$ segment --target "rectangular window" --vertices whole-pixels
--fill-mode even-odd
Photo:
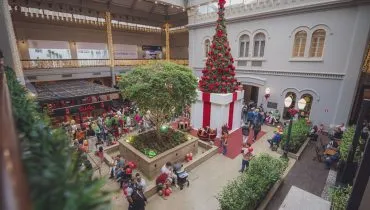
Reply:
[[[254,67],[261,67],[262,65],[262,61],[252,61],[251,65]]]

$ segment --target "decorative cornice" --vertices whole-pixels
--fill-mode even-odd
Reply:
[[[338,80],[342,80],[345,76],[345,74],[339,73],[317,72],[312,72],[292,71],[287,71],[273,70],[275,71],[269,70],[254,70],[236,69],[237,76],[240,75],[244,74],[263,75],[281,76],[288,77],[297,77],[312,78],[325,79]],[[193,68],[197,71],[200,71],[204,68],[197,67]]]
[[[351,6],[355,6],[361,4],[368,4],[368,1],[342,0],[314,0],[316,1],[308,0],[264,0],[257,3],[256,2],[249,4],[239,4],[230,6],[226,8],[225,12],[226,20],[229,24],[232,23],[249,21],[257,19],[267,18],[277,16],[287,15],[294,14],[302,14],[303,12],[320,11],[337,8],[347,7]],[[189,13],[189,24],[188,26],[189,30],[194,29],[206,27],[213,26],[217,17],[217,13],[213,12],[208,14],[198,14],[194,11]]]

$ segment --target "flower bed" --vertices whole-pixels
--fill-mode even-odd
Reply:
[[[349,153],[349,149],[352,144],[354,136],[355,130],[355,126],[351,126],[344,132],[343,137],[339,146],[339,150],[341,155],[340,159],[344,161],[346,161]],[[358,162],[360,160],[361,156],[360,148],[358,145],[354,158],[354,162]]]
[[[350,186],[346,186],[348,187],[341,187],[331,188],[329,192],[330,192],[330,199],[332,202],[332,209],[337,210],[345,210],[351,193],[352,191],[352,187]]]
[[[297,153],[306,140],[307,139],[307,135],[309,132],[310,127],[307,123],[305,119],[301,119],[293,122],[291,133],[291,137],[289,143],[289,149],[288,151],[292,153]],[[282,136],[282,140],[280,144],[280,148],[284,149],[285,143],[287,139],[288,130],[288,126],[287,125]]]
[[[172,129],[168,129],[168,130],[161,132],[159,136],[155,130],[151,130],[147,132],[132,136],[128,138],[127,142],[131,144],[134,148],[138,150],[150,158],[152,158],[187,141],[188,140],[186,134]]]
[[[287,161],[280,159],[274,158],[267,154],[262,154],[251,160],[250,165],[248,171],[232,181],[226,186],[223,189],[217,198],[219,202],[220,210],[249,210],[256,209],[258,206],[268,193],[272,186],[279,180],[287,166]]]

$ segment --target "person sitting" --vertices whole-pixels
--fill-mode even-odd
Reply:
[[[279,123],[280,119],[280,114],[278,110],[277,109],[273,112],[272,113],[271,117],[272,119],[272,123],[270,124],[274,125],[278,123]]]
[[[277,131],[275,131],[273,136],[272,138],[267,140],[270,144],[270,147],[272,150],[275,144],[277,147],[278,148],[281,141],[281,133]]]
[[[334,132],[333,138],[334,137],[336,139],[342,139],[343,135],[343,132],[341,128],[339,127],[337,127]]]
[[[339,151],[338,149],[338,145],[336,141],[334,140],[327,145],[325,152],[324,150],[324,161],[326,168],[326,169],[330,169],[333,164],[334,163],[338,161],[340,157]]]
[[[161,173],[163,174],[164,173],[168,175],[168,178],[171,178],[176,187],[178,188],[177,182],[177,178],[176,174],[173,173],[172,163],[171,162],[167,162],[161,169]]]
[[[318,129],[317,125],[314,125],[310,131],[308,135],[309,138],[310,136],[310,140],[315,141],[317,141],[318,137]]]

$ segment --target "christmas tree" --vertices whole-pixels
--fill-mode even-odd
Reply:
[[[229,93],[233,92],[238,89],[237,80],[234,78],[235,74],[234,60],[232,56],[230,51],[231,51],[227,37],[224,14],[226,0],[219,0],[218,5],[219,5],[218,16],[216,31],[211,44],[206,63],[206,67],[202,71],[203,75],[199,82],[199,89],[204,92],[215,93]]]

